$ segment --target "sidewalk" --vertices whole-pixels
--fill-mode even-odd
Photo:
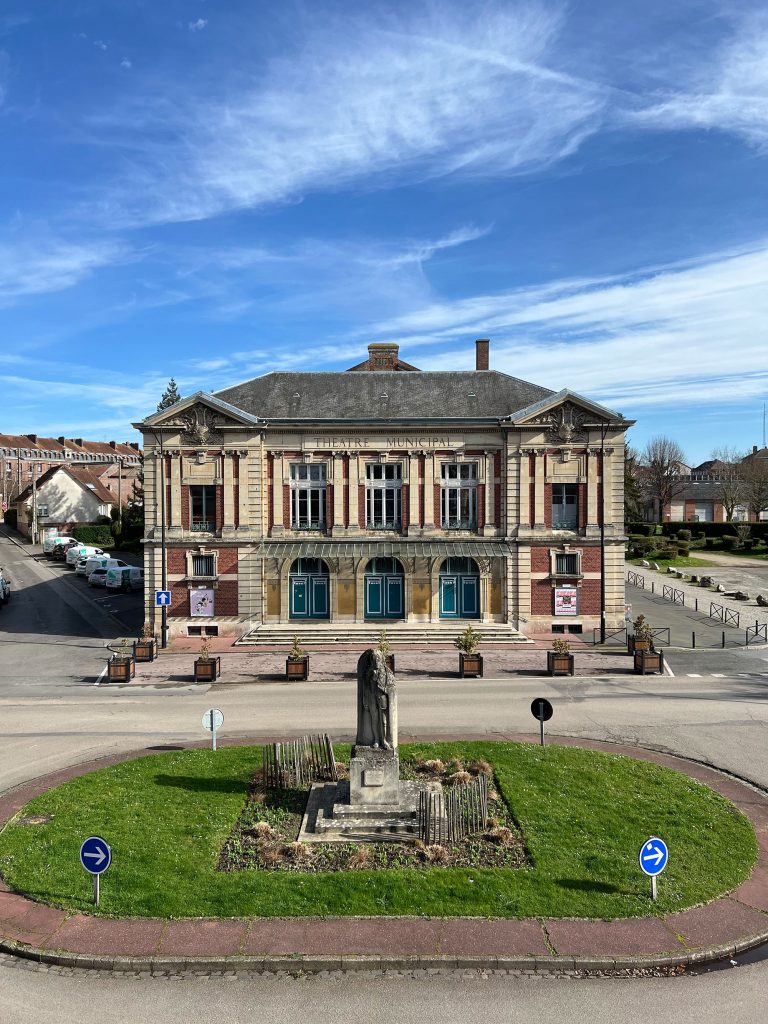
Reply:
[[[750,818],[759,839],[758,862],[750,878],[732,893],[707,905],[663,916],[607,921],[565,919],[391,918],[271,918],[180,920],[101,918],[67,912],[31,902],[0,887],[0,951],[48,964],[115,971],[149,972],[292,971],[312,972],[348,970],[485,968],[542,973],[605,972],[681,967],[733,956],[768,941],[768,796],[710,768],[672,756],[625,745],[561,738],[556,743],[624,754],[676,769],[715,789]],[[0,797],[0,823],[4,823],[33,797],[58,784],[101,767],[152,752],[145,750],[88,762],[23,785]],[[509,735],[508,740],[536,741],[531,736]]]

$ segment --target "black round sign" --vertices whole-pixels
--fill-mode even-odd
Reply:
[[[546,698],[537,698],[532,701],[531,710],[532,716],[538,720],[549,721],[553,715],[553,709],[551,704]]]

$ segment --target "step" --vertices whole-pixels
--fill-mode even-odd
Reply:
[[[313,625],[302,624],[288,626],[267,624],[257,627],[245,634],[236,641],[236,646],[280,646],[292,643],[294,637],[298,635],[300,643],[313,645],[354,644],[376,645],[383,627],[353,624]],[[386,631],[390,644],[452,644],[462,629],[456,626],[449,627],[425,624],[410,626],[387,626]],[[481,645],[518,643],[531,644],[532,640],[512,627],[494,624],[476,627],[481,636]]]

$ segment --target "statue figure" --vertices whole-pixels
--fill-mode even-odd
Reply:
[[[358,720],[356,744],[387,750],[395,750],[397,746],[397,713],[394,675],[386,666],[384,655],[380,651],[371,649],[364,652],[359,659],[357,669],[358,691]]]

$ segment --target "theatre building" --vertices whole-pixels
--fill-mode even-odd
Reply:
[[[475,371],[421,371],[400,359],[396,344],[371,344],[367,360],[343,372],[274,372],[213,394],[199,393],[135,425],[143,434],[145,464],[147,619],[160,627],[153,591],[162,589],[163,569],[171,600],[167,612],[170,635],[305,635],[327,628],[370,636],[386,625],[390,637],[415,635],[414,628],[454,636],[460,623],[476,622],[490,638],[542,631],[585,632],[600,624],[603,609],[607,627],[624,624],[623,437],[631,421],[567,389],[556,392],[489,369],[489,342],[478,340]]]

